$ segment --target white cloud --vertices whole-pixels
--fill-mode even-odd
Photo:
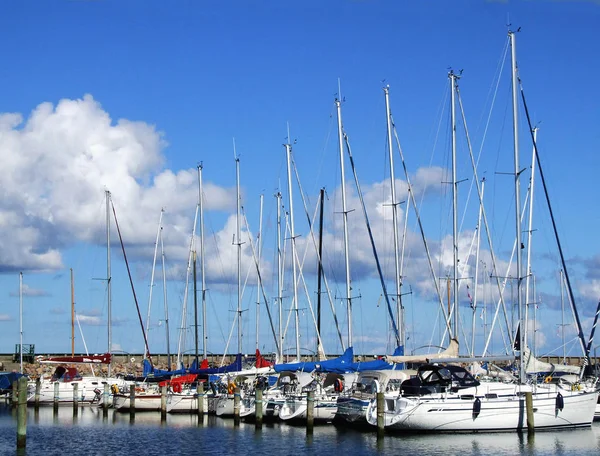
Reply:
[[[78,314],[77,318],[79,322],[83,325],[98,326],[106,325],[107,323],[105,318],[100,316],[94,315],[92,315]]]
[[[10,316],[5,314],[0,314],[0,321],[10,321],[12,320]]]
[[[4,252],[0,270],[8,271],[27,270],[48,271],[63,268],[62,250],[78,242],[102,242],[104,238],[104,219],[102,213],[103,194],[105,189],[111,190],[122,233],[126,240],[137,245],[152,245],[160,208],[166,208],[165,227],[172,245],[184,245],[191,227],[197,196],[196,169],[174,171],[163,169],[165,141],[162,134],[154,126],[124,119],[113,121],[91,94],[76,100],[64,99],[55,104],[43,103],[36,107],[26,119],[19,113],[0,114],[0,148],[3,152],[3,172],[0,176],[0,229],[12,235],[0,238],[0,251]],[[208,182],[204,187],[207,210],[232,207],[234,199],[229,191]]]

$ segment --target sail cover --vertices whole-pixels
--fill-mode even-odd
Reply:
[[[448,347],[443,351],[439,353],[435,354],[410,355],[398,356],[390,355],[385,357],[385,360],[389,363],[424,362],[422,363],[427,363],[433,360],[437,359],[454,358],[458,357],[459,346],[457,339],[452,339]]]
[[[340,357],[323,361],[299,362],[293,363],[275,364],[274,367],[275,372],[290,371],[294,372],[299,371],[310,372],[314,371],[321,372],[327,372],[344,373],[353,371],[353,348],[349,347]]]

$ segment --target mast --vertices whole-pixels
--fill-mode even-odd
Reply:
[[[345,174],[344,169],[343,135],[341,111],[341,101],[336,98],[335,103],[337,112],[338,134],[340,158],[341,185],[344,238],[345,269],[346,283],[347,317],[348,315],[348,347],[353,347],[352,326],[352,314],[351,291],[350,270],[348,240],[348,213],[346,203]]]
[[[107,250],[107,299],[108,327],[108,353],[112,355],[112,287],[111,264],[110,241],[110,223],[111,219],[110,214],[110,205],[111,193],[107,189],[105,192],[106,202],[106,228]],[[111,377],[112,363],[112,356],[111,361],[108,366],[108,377]]]
[[[70,268],[71,290],[71,330],[72,352],[71,356],[74,356],[75,336],[75,330],[74,326],[75,312],[74,283],[74,277],[73,270],[74,269]]]
[[[455,104],[455,87],[459,76],[455,74],[452,69],[448,75],[450,80],[451,90],[451,119],[452,125],[451,129],[452,133],[452,174],[453,222],[453,297],[454,319],[454,333],[458,339],[459,333],[459,325],[458,286],[458,247],[457,243],[458,239],[457,220],[457,184],[458,186],[456,171],[456,127]]]
[[[241,292],[241,246],[242,244],[241,239],[240,216],[241,205],[240,198],[240,187],[239,164],[239,159],[236,154],[235,160],[236,166],[236,201],[237,205],[236,212],[236,233],[237,255],[237,275],[238,287],[237,310],[238,345],[238,353],[242,353],[242,321]],[[234,144],[234,150],[235,148],[235,142]]]
[[[531,252],[533,228],[533,207],[535,172],[535,145],[532,152],[531,172],[529,190],[529,213],[527,237],[527,262],[526,269],[527,273],[525,281],[525,321],[528,321],[528,314],[529,304],[535,304],[535,293],[533,300],[529,300],[530,292],[530,279],[532,274],[531,263]],[[534,143],[536,141],[537,135],[537,126],[533,130]],[[535,325],[534,327],[534,346],[535,344]],[[536,353],[534,348],[534,354]],[[527,341],[527,336],[525,338]]]
[[[324,201],[324,188],[321,188],[320,193],[320,205],[319,238],[318,251],[319,259],[318,263],[317,302],[317,330],[320,338],[321,330],[321,298],[322,276],[323,272],[322,257],[322,245],[323,231]],[[319,351],[319,338],[317,338],[317,354]]]
[[[160,216],[159,217],[159,221],[155,243],[155,245],[151,275],[151,280],[150,285],[148,307],[148,313],[146,321],[146,329],[147,337],[149,336],[150,324],[151,307],[153,290],[154,286],[154,281],[156,261],[158,249],[159,238],[161,233],[162,225],[162,220],[164,209],[161,208]],[[144,359],[148,358],[146,351],[144,354]]]
[[[395,273],[396,295],[396,308],[398,325],[400,329],[400,342],[403,347],[405,344],[404,318],[401,294],[402,280],[400,269],[399,253],[398,226],[397,208],[398,204],[396,199],[394,166],[392,142],[392,128],[391,113],[389,99],[389,85],[383,88],[385,96],[387,127],[387,134],[390,170],[391,197],[394,243]]]
[[[170,340],[169,323],[168,308],[167,295],[166,280],[165,257],[163,239],[162,233],[163,229],[162,224],[160,228],[161,237],[160,235],[161,251],[162,268],[163,276],[163,297],[165,317],[166,334],[167,356],[168,366],[168,370],[171,370],[171,363]],[[164,212],[164,209],[161,210]]]
[[[260,204],[259,227],[259,232],[257,240],[257,256],[259,267],[260,265],[262,249],[262,237],[263,207],[263,203],[264,195],[260,194]],[[260,276],[261,275],[257,274],[257,296],[256,319],[256,350],[260,349],[259,348],[259,327],[260,307],[261,295],[260,297],[261,287],[261,283]]]
[[[563,272],[561,268],[560,273],[560,290],[561,312],[561,331],[563,351],[563,358],[562,363],[565,364],[566,362],[566,352],[565,339],[564,326],[565,328],[564,319],[564,291]]]
[[[207,324],[206,293],[205,272],[205,260],[204,237],[204,221],[203,198],[203,186],[202,175],[203,165],[201,162],[198,166],[199,197],[200,221],[200,244],[201,266],[201,273],[202,313],[203,335],[203,356],[206,360],[208,355],[207,348],[208,337]]]
[[[277,287],[277,295],[279,318],[279,354],[278,352],[280,363],[283,358],[283,346],[284,338],[283,333],[282,310],[282,283],[283,279],[282,272],[282,260],[281,237],[281,207],[282,195],[279,191],[275,194],[277,201],[277,266],[278,270]]]
[[[298,296],[297,289],[298,283],[296,259],[295,232],[292,187],[291,158],[292,148],[290,144],[284,144],[286,151],[287,164],[288,184],[289,209],[290,219],[291,252],[293,277],[293,307],[295,314],[296,352],[296,356],[297,360],[300,360],[300,343],[299,339],[300,335],[299,322]],[[288,141],[289,139],[289,132],[288,134]]]
[[[525,364],[523,355],[526,343],[525,336],[525,330],[526,324],[522,307],[521,284],[522,279],[521,228],[520,213],[521,209],[520,190],[520,185],[519,181],[520,173],[518,123],[518,112],[517,95],[518,77],[516,59],[516,43],[515,32],[509,31],[509,35],[511,43],[511,57],[512,91],[513,123],[514,157],[515,198],[516,230],[516,259],[517,269],[516,273],[517,285],[517,301],[520,329],[519,333],[520,369],[520,379],[522,383],[525,381]]]
[[[471,356],[475,356],[475,325],[477,305],[478,291],[479,267],[480,242],[481,234],[481,225],[483,209],[483,205],[480,201],[479,207],[479,211],[477,227],[477,243],[475,265],[475,278],[474,282],[473,299],[472,335]],[[481,196],[483,201],[485,185],[485,178],[483,178],[481,182]],[[485,321],[484,323],[484,335],[485,333]],[[485,311],[485,304],[484,309]]]
[[[194,305],[194,323],[195,345],[195,355],[196,365],[199,366],[198,359],[199,352],[198,347],[198,311],[197,288],[197,266],[196,268],[197,260],[197,253],[194,248],[193,255],[193,283]]]
[[[20,362],[20,373],[23,374],[23,274],[24,273],[20,272],[19,277],[19,310],[20,320],[19,318],[20,324],[20,346],[19,350]]]

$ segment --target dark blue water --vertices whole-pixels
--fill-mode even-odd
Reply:
[[[491,434],[387,435],[378,440],[374,433],[356,431],[330,425],[316,426],[312,436],[307,436],[305,428],[276,423],[263,425],[262,430],[256,430],[253,424],[242,423],[236,427],[233,421],[209,416],[199,423],[197,417],[189,415],[168,415],[166,421],[162,423],[158,413],[138,413],[132,423],[129,415],[110,412],[106,418],[97,409],[81,408],[75,419],[70,407],[61,408],[55,417],[52,408],[41,408],[37,414],[28,408],[27,427],[27,443],[25,451],[16,452],[16,412],[0,403],[0,455],[56,456],[75,455],[225,455],[317,455],[336,456],[382,454],[425,455],[441,454],[448,455],[585,455],[600,454],[600,422],[588,429],[554,432],[537,432],[533,438],[515,433]]]

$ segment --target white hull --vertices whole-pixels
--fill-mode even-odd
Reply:
[[[198,413],[198,399],[197,394],[183,394],[173,393],[168,396],[167,401],[167,413]],[[212,396],[204,396],[204,412],[210,414],[216,414],[216,410],[218,397]]]
[[[288,398],[283,404],[279,412],[279,417],[281,421],[303,420],[307,420],[307,396],[299,398]],[[337,408],[337,395],[336,397],[326,398],[315,398],[314,402],[313,417],[315,421],[330,422],[332,421],[336,414]]]
[[[517,394],[488,397],[481,392],[469,395],[464,391],[459,394],[446,393],[430,397],[406,397],[386,398],[384,424],[387,429],[402,431],[436,432],[477,431],[509,431],[527,428],[527,417],[525,397]],[[550,385],[545,388],[538,387],[533,396],[534,425],[536,429],[550,429],[591,426],[598,397],[598,392],[569,391]],[[372,401],[367,412],[367,421],[373,425],[377,425],[377,412],[376,401]],[[563,398],[563,410],[557,409],[557,396],[559,392]],[[476,412],[475,397],[479,398],[481,405],[479,412]]]
[[[105,384],[116,385],[121,388],[127,385],[124,380],[116,378],[92,377],[85,377],[67,382],[58,381],[42,380],[40,386],[39,405],[53,405],[55,401],[55,395],[60,405],[73,404],[74,398],[74,385],[77,385],[77,401],[81,404],[95,404],[102,400]],[[28,403],[35,404],[35,394],[36,386],[35,382],[30,382],[28,386]],[[55,388],[58,383],[58,391],[56,395]]]
[[[134,401],[134,407],[136,411],[161,411],[161,394],[155,394],[149,393],[147,394],[141,393],[136,395]],[[129,394],[115,394],[113,397],[113,406],[116,411],[127,411],[131,410],[131,402]]]

